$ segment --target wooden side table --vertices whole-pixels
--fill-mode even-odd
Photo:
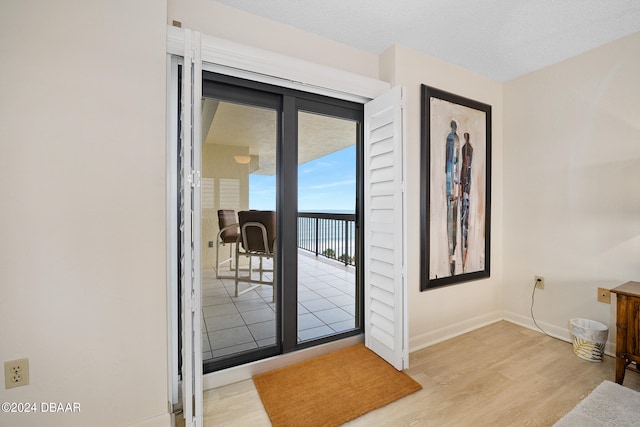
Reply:
[[[617,297],[617,305],[616,326],[617,330],[616,341],[616,369],[615,380],[617,384],[622,384],[624,379],[626,368],[636,372],[640,372],[638,368],[640,365],[640,344],[639,340],[640,336],[640,282],[636,282],[630,281],[611,290]],[[632,362],[635,366],[631,366]]]

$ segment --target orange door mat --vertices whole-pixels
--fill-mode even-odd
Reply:
[[[421,385],[404,373],[398,371],[362,344],[360,344],[262,374],[254,376],[253,380],[266,410],[274,427],[295,426],[337,426],[421,389]]]

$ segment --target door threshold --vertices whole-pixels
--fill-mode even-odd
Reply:
[[[208,390],[252,378],[255,375],[305,360],[364,342],[364,334],[354,336],[324,344],[261,360],[203,375],[203,389]]]

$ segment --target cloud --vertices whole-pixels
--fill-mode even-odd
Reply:
[[[352,185],[356,183],[356,179],[348,179],[346,180],[340,181],[314,185],[310,186],[309,188],[316,190],[330,188],[349,185]]]
[[[311,165],[302,165],[300,168],[300,173],[304,174],[308,174],[320,170],[334,167],[335,163],[336,162],[317,161]]]

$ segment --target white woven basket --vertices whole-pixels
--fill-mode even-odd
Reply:
[[[573,345],[574,353],[581,359],[594,362],[601,362],[603,358],[605,346],[608,336],[608,327],[602,323],[592,320],[577,318],[570,320],[571,332],[573,339]]]

